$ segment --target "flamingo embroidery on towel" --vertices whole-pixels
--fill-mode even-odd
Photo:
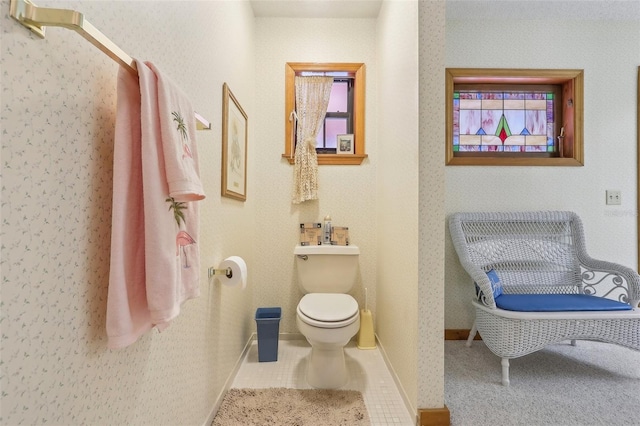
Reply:
[[[189,268],[188,259],[185,249],[186,246],[193,244],[196,242],[186,231],[180,231],[176,237],[176,256],[179,256],[179,248],[182,247],[182,251],[184,255],[184,261],[183,268]]]
[[[172,112],[173,119],[177,124],[177,130],[181,136],[183,152],[182,159],[187,158],[185,157],[193,158],[191,151],[188,144],[189,140],[185,124],[182,116],[178,111]]]
[[[184,256],[184,264],[182,265],[185,269],[190,267],[185,247],[192,244],[197,243],[186,231],[180,230],[176,236],[176,256],[180,256],[180,248],[182,248],[182,252]],[[169,197],[164,201],[171,203],[168,210],[173,210],[174,217],[177,223],[178,227],[180,227],[181,221],[186,224],[183,210],[188,208],[187,207],[184,202],[177,202],[173,197]]]

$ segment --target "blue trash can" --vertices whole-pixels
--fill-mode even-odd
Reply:
[[[259,362],[268,362],[277,361],[279,330],[279,324],[281,317],[281,307],[265,307],[257,309],[255,316],[257,326],[258,346],[258,354]]]

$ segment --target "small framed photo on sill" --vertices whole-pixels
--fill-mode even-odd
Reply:
[[[342,134],[337,136],[337,143],[336,154],[354,154],[354,134]]]

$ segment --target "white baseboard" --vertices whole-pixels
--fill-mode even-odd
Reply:
[[[218,411],[226,393],[231,386],[238,372],[241,365],[249,350],[252,343],[256,338],[256,334],[254,331],[250,336],[245,346],[228,377],[221,391],[218,395],[211,410],[206,422],[202,426],[210,426]]]
[[[280,333],[279,335],[279,339],[282,340],[302,340],[306,341],[306,338],[300,333]]]
[[[417,409],[413,407],[409,399],[407,394],[402,385],[393,367],[388,358],[384,347],[377,334],[376,335],[376,340],[382,356],[388,369],[389,370],[398,390],[407,409],[411,416],[414,418],[416,417]]]

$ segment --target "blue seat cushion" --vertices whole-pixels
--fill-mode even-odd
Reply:
[[[600,297],[581,294],[503,294],[495,299],[496,306],[504,310],[526,312],[555,312],[578,311],[608,311],[631,310],[631,306],[627,304],[613,300]]]

